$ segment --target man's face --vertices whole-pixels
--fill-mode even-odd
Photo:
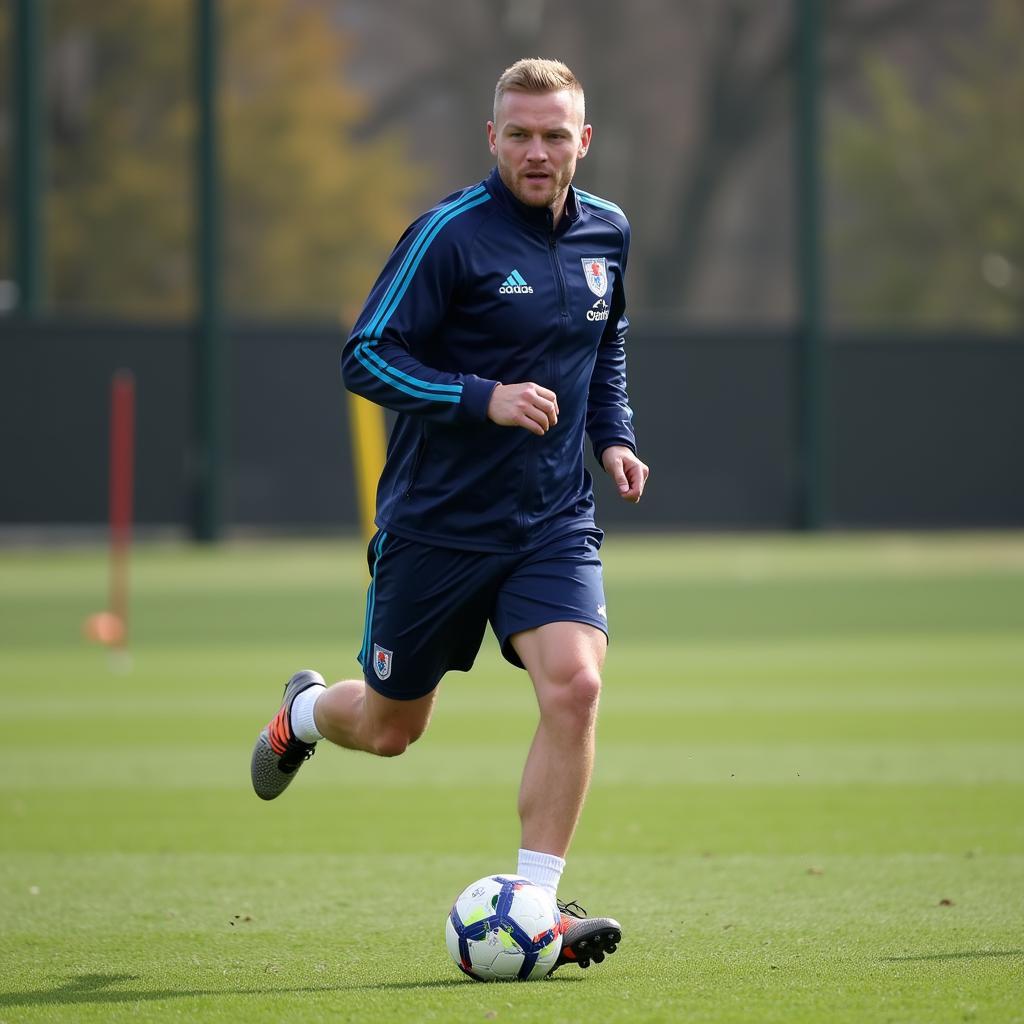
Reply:
[[[504,183],[521,202],[531,207],[550,207],[557,216],[561,214],[567,189],[574,175],[577,160],[586,155],[592,130],[590,125],[583,125],[573,94],[567,90],[539,94],[511,91],[504,94],[497,111],[497,122],[489,121],[487,126],[490,151],[496,156],[499,173]]]

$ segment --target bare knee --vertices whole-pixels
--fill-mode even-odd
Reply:
[[[372,744],[372,751],[379,756],[389,758],[398,756],[405,752],[410,742],[406,734],[399,731],[385,731],[374,737]]]
[[[403,754],[409,745],[420,738],[428,726],[435,699],[435,692],[410,701],[398,701],[383,697],[368,687],[364,690],[365,702],[361,730],[364,741],[363,749],[383,757],[395,757]]]
[[[419,739],[425,729],[425,724],[422,726],[408,727],[401,725],[392,724],[380,728],[374,735],[371,741],[371,751],[379,756],[389,758],[399,756],[405,752],[409,745]]]
[[[547,681],[540,701],[542,717],[555,721],[563,727],[589,729],[595,720],[602,686],[600,674],[596,667],[587,665],[573,667],[560,676]]]

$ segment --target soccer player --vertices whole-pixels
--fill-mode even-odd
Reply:
[[[631,233],[621,209],[570,184],[592,141],[580,83],[562,62],[526,58],[508,68],[498,80],[486,138],[497,165],[484,181],[452,194],[414,222],[400,239],[356,322],[341,359],[346,388],[398,413],[377,495],[376,533],[367,550],[371,575],[360,660],[364,676],[327,686],[316,671],[300,671],[287,682],[281,707],[256,741],[251,764],[253,787],[264,800],[279,796],[320,740],[386,757],[402,754],[426,730],[443,675],[471,669],[489,619],[506,659],[529,672],[539,707],[539,722],[523,771],[518,803],[522,831],[517,871],[555,895],[591,777],[595,724],[608,631],[591,477],[584,467],[585,433],[623,500],[639,502],[649,469],[637,456],[626,387],[624,345],[627,328],[623,282]],[[621,939],[620,925],[610,918],[586,918],[576,904],[559,904],[563,914],[562,962],[601,962]]]

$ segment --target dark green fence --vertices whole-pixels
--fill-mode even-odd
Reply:
[[[831,399],[822,435],[825,448],[827,527],[988,527],[1024,525],[1024,405],[1019,396],[1024,376],[1024,343],[991,337],[840,335],[826,349],[827,382]],[[137,375],[137,512],[140,523],[190,525],[199,484],[191,432],[194,346],[188,329],[122,324],[8,323],[0,327],[5,369],[0,381],[4,468],[0,523],[102,523],[106,518],[108,386],[113,369],[126,365]],[[601,521],[639,528],[789,528],[801,522],[794,379],[795,339],[789,331],[644,331],[638,326],[629,343],[629,376],[641,453],[652,466],[652,482],[639,509],[623,507],[606,482],[598,481]],[[230,328],[228,460],[224,511],[228,525],[353,530],[357,523],[345,401],[338,365],[342,334],[335,326],[281,325]]]

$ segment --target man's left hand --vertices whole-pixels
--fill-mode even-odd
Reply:
[[[604,450],[601,456],[603,467],[615,482],[621,498],[636,504],[642,495],[649,473],[649,469],[630,448],[622,445],[613,445]]]

